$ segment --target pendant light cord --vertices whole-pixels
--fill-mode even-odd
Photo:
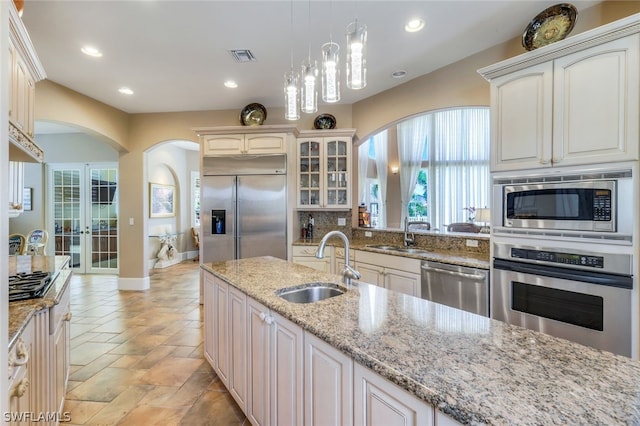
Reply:
[[[290,9],[290,30],[291,50],[291,71],[293,71],[293,40],[294,31],[293,8],[293,4],[294,0],[291,0]]]
[[[309,0],[308,5],[308,24],[309,30],[311,23],[311,0]],[[308,55],[308,59],[309,65],[311,62],[310,56],[311,50],[311,36],[309,36]],[[310,30],[309,33],[310,34],[311,34]]]

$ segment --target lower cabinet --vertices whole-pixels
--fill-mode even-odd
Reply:
[[[380,254],[356,250],[354,255],[355,261],[355,267],[361,274],[361,281],[380,286],[384,288],[417,297],[421,297],[421,285],[420,260],[398,256]]]
[[[332,272],[332,255],[333,249],[330,245],[325,247],[324,258],[320,259],[316,258],[315,255],[318,246],[292,246],[292,262],[325,272]]]
[[[314,335],[303,331],[301,327],[269,309],[233,286],[203,270],[204,324],[204,348],[205,356],[249,420],[255,426],[305,425],[310,426],[343,425],[391,426],[396,425],[433,425],[448,426],[458,423],[398,386],[383,378],[376,373],[354,362],[350,357]]]
[[[305,394],[304,409],[304,424],[308,426],[341,425],[348,426],[353,425],[353,360],[346,355],[310,333],[305,332],[304,337],[305,347],[304,390]]]
[[[371,426],[398,426],[415,425],[428,426],[434,424],[434,409],[423,401],[418,399],[401,388],[362,366],[356,363],[354,367],[354,424],[358,426],[362,425]]]
[[[250,297],[247,301],[248,321],[248,338],[249,390],[246,414],[253,425],[301,425],[303,421],[303,333],[300,327],[268,309]]]
[[[8,382],[9,408],[10,418],[5,420],[11,425],[30,425],[32,419],[25,416],[25,413],[30,413],[36,411],[36,393],[35,393],[37,381],[33,364],[34,355],[34,329],[33,320],[29,322],[22,332],[8,356],[9,368]]]
[[[51,375],[53,379],[51,395],[53,399],[52,406],[55,412],[62,413],[63,409],[65,396],[70,370],[70,322],[71,318],[70,301],[70,289],[68,286],[60,298],[60,302],[52,307],[50,311],[50,320],[49,324],[50,328],[51,350],[51,364],[52,368]]]

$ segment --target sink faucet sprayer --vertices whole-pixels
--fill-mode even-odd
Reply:
[[[430,223],[425,221],[410,221],[408,217],[405,217],[404,222],[404,246],[411,246],[415,245],[415,233],[409,233],[409,229],[411,225],[426,225],[430,228]]]
[[[324,256],[324,250],[328,239],[334,236],[338,236],[343,240],[345,248],[345,266],[342,272],[344,283],[348,288],[351,284],[351,279],[359,280],[361,276],[359,272],[350,266],[350,262],[349,251],[350,251],[348,239],[345,234],[340,231],[335,230],[331,231],[324,235],[317,250],[315,255],[317,259],[322,259]]]

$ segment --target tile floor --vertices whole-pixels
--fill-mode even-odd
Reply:
[[[150,290],[143,292],[122,292],[117,290],[117,277],[100,275],[73,275],[71,283],[71,370],[65,406],[71,417],[70,425],[242,425],[249,423],[217,377],[203,356],[202,310],[199,304],[199,267],[197,262],[188,261],[163,269],[153,270],[150,276]]]

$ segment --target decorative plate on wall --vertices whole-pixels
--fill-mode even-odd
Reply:
[[[522,45],[529,51],[555,42],[563,39],[570,33],[574,26],[577,15],[577,10],[573,5],[566,3],[562,3],[550,7],[538,14],[530,23],[525,30],[522,37]]]
[[[314,129],[334,129],[336,126],[336,120],[334,116],[330,114],[324,113],[326,114],[321,114],[316,117],[314,121]]]
[[[240,115],[240,121],[243,126],[253,126],[262,125],[266,119],[267,115],[267,110],[262,104],[258,103],[251,103],[246,106],[241,110]]]

